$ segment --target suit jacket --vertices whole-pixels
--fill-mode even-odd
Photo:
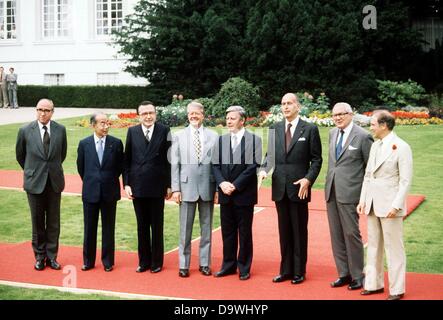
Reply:
[[[386,217],[389,211],[393,208],[399,209],[398,216],[403,216],[407,213],[406,206],[406,197],[411,184],[413,163],[411,147],[394,133],[394,136],[389,148],[385,149],[385,153],[382,153],[375,163],[375,156],[380,145],[380,140],[376,141],[372,146],[366,170],[360,198],[360,203],[365,203],[365,213],[369,214],[372,206],[376,216],[381,217]]]
[[[354,123],[340,155],[336,160],[336,146],[339,133],[339,129],[335,128],[329,131],[329,148],[328,169],[325,186],[325,200],[329,201],[332,188],[334,184],[335,197],[338,202],[342,203],[357,204],[359,201],[366,165],[368,161],[370,149],[373,142],[372,136],[365,130]]]
[[[285,121],[279,122],[269,129],[268,146],[268,151],[263,164],[264,170],[268,173],[273,167],[274,169],[272,176],[272,201],[282,201],[286,190],[290,200],[297,202],[309,202],[311,197],[311,186],[309,189],[308,196],[305,200],[298,197],[299,185],[294,185],[293,182],[306,177],[313,185],[321,169],[322,161],[322,147],[318,129],[316,125],[307,122],[300,119],[295,130],[289,148],[289,152],[286,154],[285,145]]]
[[[162,197],[166,195],[167,188],[171,186],[171,167],[168,158],[168,153],[171,146],[171,136],[169,127],[157,122],[156,122],[149,145],[147,142],[142,129],[141,124],[128,129],[124,157],[124,168],[123,179],[124,185],[130,185],[134,197]]]
[[[54,192],[60,193],[64,190],[65,182],[62,164],[66,157],[67,151],[67,139],[65,127],[53,121],[50,124],[50,146],[47,158],[45,154],[39,127],[37,121],[34,121],[20,128],[18,134],[16,144],[16,159],[24,171],[24,190],[33,194],[39,194],[43,192],[47,181],[49,178]]]
[[[83,182],[82,191],[82,200],[91,203],[118,201],[121,197],[119,176],[121,175],[123,168],[123,144],[121,140],[107,134],[103,155],[102,164],[100,165],[93,135],[80,141],[78,147],[77,168]]]
[[[221,183],[225,181],[231,182],[235,186],[236,190],[229,196],[224,194],[220,189],[218,192],[220,205],[232,203],[236,205],[245,206],[253,205],[257,203],[257,169],[262,158],[262,143],[259,137],[246,130],[240,143],[233,153],[231,147],[231,134],[227,134],[220,137],[214,148],[213,157],[213,166],[216,183],[218,188]]]
[[[190,125],[173,135],[173,139],[171,157],[171,184],[172,192],[180,191],[182,194],[182,200],[190,202],[198,201],[199,197],[204,201],[213,201],[216,186],[211,164],[213,148],[218,139],[218,134],[213,131],[203,127],[204,141],[202,145],[202,158],[199,164],[196,154],[193,139],[193,132]]]
[[[6,75],[6,79],[7,85],[8,90],[16,90],[17,88],[17,81],[18,77],[16,73],[11,74],[10,73]]]

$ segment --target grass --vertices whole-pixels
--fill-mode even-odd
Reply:
[[[5,242],[12,243],[17,242],[30,241],[31,237],[31,227],[29,210],[26,193],[18,191],[0,190],[0,202],[3,206],[0,210],[0,242]],[[63,196],[61,204],[61,233],[60,242],[65,245],[76,246],[82,246],[83,240],[83,219],[82,202],[80,196]],[[116,222],[116,250],[127,251],[137,251],[137,234],[136,219],[133,207],[131,201],[123,200],[118,202]],[[168,251],[178,247],[179,225],[178,205],[168,204],[165,206],[164,223],[164,228],[165,250]],[[196,220],[194,224],[193,235],[195,237],[199,236],[199,224],[198,213],[196,213]],[[215,207],[214,218],[214,227],[218,227],[220,223],[219,214],[219,209]],[[101,244],[101,229],[99,223],[98,238],[98,244]]]
[[[411,145],[414,158],[414,175],[411,190],[412,194],[426,194],[426,201],[404,222],[405,243],[407,258],[407,271],[425,273],[443,273],[443,214],[443,198],[441,194],[443,190],[443,126],[400,126],[395,128],[396,133]],[[29,211],[25,194],[20,192],[2,190],[0,194],[0,242],[12,242],[29,241],[31,233],[30,227]],[[80,197],[62,197],[62,217],[61,244],[81,246],[83,237],[83,221],[81,201]],[[135,216],[131,201],[120,201],[118,205],[116,228],[116,240],[117,250],[136,251],[136,227]],[[10,125],[0,126],[0,152],[3,156],[0,160],[0,169],[21,170],[16,162],[14,149],[16,136],[19,125]],[[59,121],[68,129],[68,155],[63,167],[66,173],[76,174],[75,162],[77,145],[79,140],[91,134],[91,129],[74,126],[76,118]],[[178,241],[178,207],[167,204],[165,212],[165,250],[176,248]],[[320,128],[323,150],[323,167],[313,188],[323,189],[327,168],[328,134],[329,128]],[[124,141],[126,136],[126,129],[111,129],[111,134],[120,138]],[[263,144],[265,151],[267,146],[267,129],[259,129],[255,132],[264,138]],[[219,226],[219,215],[217,209],[214,218],[214,227]],[[4,290],[0,285],[0,299],[9,295]],[[198,216],[194,227],[194,236],[198,236]],[[270,186],[270,178],[264,181],[263,186]]]

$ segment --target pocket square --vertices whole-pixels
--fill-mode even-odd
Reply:
[[[300,141],[306,141],[306,138],[305,137],[301,137],[297,140]]]
[[[349,145],[348,149],[351,150],[356,150],[359,148],[354,147],[351,145]]]

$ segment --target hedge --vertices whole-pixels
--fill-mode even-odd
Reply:
[[[111,108],[126,109],[135,108],[141,101],[148,100],[157,105],[168,104],[171,97],[165,95],[160,91],[148,86],[48,86],[20,85],[18,91],[18,99],[21,106],[35,106],[39,99],[46,98],[52,99],[56,107],[98,108]]]

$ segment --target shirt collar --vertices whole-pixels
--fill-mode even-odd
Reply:
[[[149,131],[150,136],[151,136],[154,130],[155,124],[155,123],[150,127],[148,128],[143,125],[142,123],[141,127],[142,125],[142,129],[145,136],[148,129]]]
[[[343,129],[344,133],[345,134],[349,134],[351,131],[353,127],[353,122],[351,121],[347,127]]]
[[[296,128],[298,124],[300,117],[301,116],[297,116],[295,119],[290,122],[289,121],[285,119],[285,130],[286,130],[289,123],[293,124],[292,125],[291,130]]]
[[[237,141],[240,141],[242,138],[245,132],[245,128],[243,126],[238,132],[234,134],[235,133],[231,133],[231,139],[234,135],[235,136],[237,137]]]
[[[50,121],[45,125],[44,125],[38,121],[37,122],[39,126],[40,131],[43,130],[43,126],[46,126],[49,133],[50,129],[51,121]]]
[[[93,137],[94,135],[94,141],[96,145],[98,143],[100,139],[95,133],[94,131]],[[106,136],[104,136],[101,138],[103,141],[104,144],[106,140]]]

